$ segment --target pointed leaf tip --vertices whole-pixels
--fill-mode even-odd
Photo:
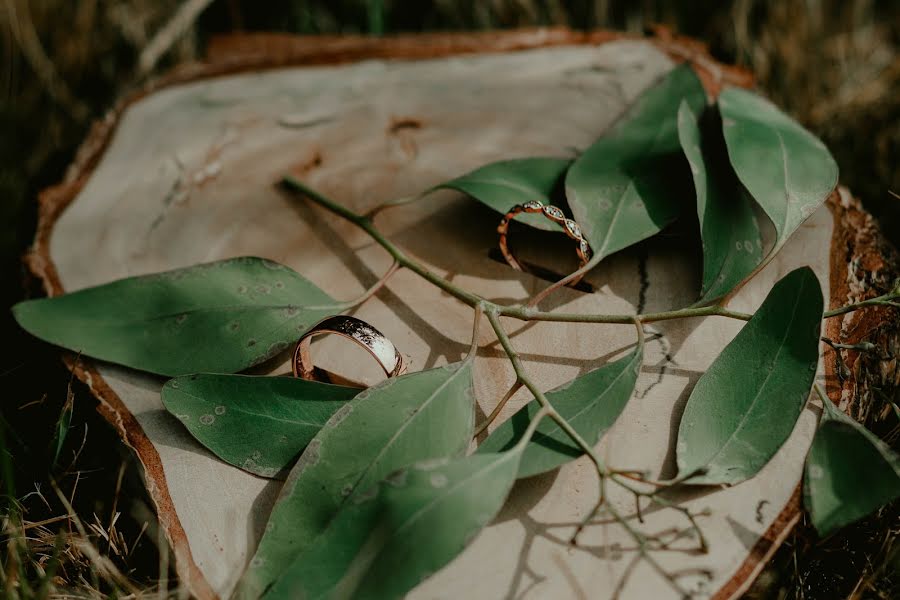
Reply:
[[[693,177],[703,254],[703,270],[700,302],[705,303],[727,294],[753,272],[762,259],[762,244],[759,230],[750,200],[724,156],[726,152],[721,135],[721,128],[710,122],[718,119],[718,115],[710,111],[706,115],[706,127],[702,128],[690,107],[682,100],[678,115],[678,131],[681,147]]]
[[[459,177],[439,185],[434,189],[454,189],[468,195],[503,215],[516,205],[532,200],[539,200],[543,205],[554,204],[555,191],[560,187],[561,181],[572,160],[563,158],[537,157],[499,161],[486,165]],[[562,226],[540,214],[519,213],[514,220],[524,223],[535,228],[550,231],[563,231]]]
[[[795,230],[824,203],[838,183],[838,166],[828,149],[819,139],[764,98],[753,92],[735,87],[726,87],[719,96],[718,100],[728,157],[739,179],[771,220],[776,230],[777,237],[773,253],[780,249]]]
[[[659,82],[639,96],[613,128],[590,147],[573,163],[566,176],[566,195],[575,219],[579,224],[593,250],[595,258],[600,259],[656,234],[677,217],[680,208],[673,190],[673,157],[680,151],[678,137],[677,118],[679,99],[684,99],[696,114],[706,105],[706,95],[702,85],[690,65],[677,66]]]
[[[240,371],[278,355],[319,319],[335,312],[339,304],[316,286],[289,268],[269,260],[255,257],[241,257],[148,275],[136,276],[50,298],[21,302],[13,308],[14,317],[24,329],[42,340],[94,358],[161,375],[174,376],[199,372],[231,373]]]
[[[735,484],[752,477],[765,466],[789,437],[808,399],[815,377],[819,354],[819,339],[823,306],[823,299],[819,281],[809,268],[804,267],[789,273],[774,286],[760,308],[701,377],[690,395],[679,427],[676,450],[679,473],[682,477],[703,468],[705,472],[687,480],[693,484]]]

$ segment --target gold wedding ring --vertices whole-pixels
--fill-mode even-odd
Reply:
[[[497,229],[500,236],[499,244],[501,252],[508,263],[515,269],[525,271],[522,266],[509,250],[507,239],[508,230],[510,221],[517,215],[521,213],[541,213],[547,218],[561,225],[568,237],[576,241],[577,245],[576,251],[580,262],[579,268],[583,267],[590,259],[592,252],[590,246],[584,237],[580,227],[574,220],[567,218],[559,207],[551,205],[544,205],[541,201],[533,200],[522,204],[516,205],[505,214]]]
[[[310,357],[310,345],[313,337],[330,334],[338,335],[349,339],[366,349],[375,359],[388,377],[398,376],[403,367],[402,358],[392,342],[379,331],[368,323],[352,316],[338,315],[326,318],[307,331],[298,341],[292,358],[292,370],[295,377],[311,380],[317,379],[316,370]]]

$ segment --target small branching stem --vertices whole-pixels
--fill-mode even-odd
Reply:
[[[530,307],[534,307],[557,290],[565,286],[576,283],[598,264],[602,258],[602,255],[597,254],[577,270],[571,273],[547,287],[535,295],[527,302],[526,306]]]
[[[385,273],[371,286],[359,296],[351,300],[340,305],[341,308],[351,308],[360,305],[376,294],[386,283],[401,266],[395,260]]]
[[[534,415],[522,437],[517,443],[513,450],[520,451],[528,444],[542,419],[550,414],[550,411],[545,407],[541,407],[538,412]]]
[[[497,404],[492,411],[486,418],[482,424],[477,427],[473,436],[475,439],[484,432],[497,417],[508,402],[524,385],[518,380],[516,380],[501,400]]]
[[[375,216],[388,209],[405,205],[419,200],[423,195],[416,195],[390,200],[385,202],[377,206],[365,213],[365,216],[371,220],[375,218]]]

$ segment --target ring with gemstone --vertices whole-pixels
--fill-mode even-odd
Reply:
[[[565,233],[578,244],[576,250],[580,262],[579,268],[583,267],[590,260],[592,253],[590,246],[584,237],[580,227],[573,219],[567,218],[559,207],[552,205],[546,205],[539,201],[533,200],[515,206],[508,211],[498,226],[497,230],[500,235],[499,245],[501,252],[508,263],[515,269],[525,271],[522,266],[509,250],[507,240],[509,224],[514,217],[521,213],[540,213],[552,221],[561,225]]]
[[[372,355],[389,378],[400,374],[403,367],[402,357],[392,342],[379,331],[368,323],[355,317],[343,315],[338,315],[325,318],[306,332],[297,342],[292,361],[292,370],[294,377],[310,380],[318,380],[317,373],[318,369],[313,365],[310,354],[310,346],[313,337],[330,334],[338,335],[351,340],[365,349]]]

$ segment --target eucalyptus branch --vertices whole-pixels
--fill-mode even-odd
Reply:
[[[501,315],[526,321],[577,322],[586,323],[631,324],[637,321],[644,324],[662,321],[696,317],[719,316],[740,320],[747,321],[751,318],[752,314],[735,311],[716,305],[633,315],[619,314],[602,314],[549,312],[536,310],[525,306],[504,306],[496,305]]]
[[[535,310],[532,306],[554,290],[568,282],[570,278],[588,267],[591,263],[542,291],[525,305],[503,305],[495,303],[453,284],[432,271],[419,261],[409,256],[381,233],[374,225],[371,215],[381,210],[377,208],[368,215],[360,215],[318,193],[293,177],[287,175],[283,180],[284,186],[306,196],[324,208],[352,223],[363,230],[392,256],[399,266],[407,268],[450,295],[471,306],[482,303],[486,311],[495,310],[500,315],[524,321],[575,322],[615,324],[646,323],[686,318],[717,316],[748,321],[753,314],[730,310],[720,305],[713,305],[634,315],[620,314],[563,313]],[[828,311],[823,314],[823,318],[831,318],[872,306],[884,306],[900,308],[900,286],[886,294]],[[384,208],[409,202],[412,198],[405,198],[383,205]]]
[[[500,315],[526,321],[574,322],[619,324],[630,324],[637,321],[644,323],[692,317],[719,316],[748,321],[752,315],[730,310],[720,306],[710,306],[636,315],[617,314],[586,314],[547,312],[520,305],[514,306],[500,305],[462,288],[443,278],[429,269],[419,261],[409,256],[381,233],[376,227],[369,216],[356,213],[309,188],[295,178],[288,176],[283,181],[285,186],[306,196],[324,208],[352,223],[364,231],[377,243],[384,248],[401,267],[407,268],[455,298],[473,307],[483,303],[486,312],[495,311]]]

